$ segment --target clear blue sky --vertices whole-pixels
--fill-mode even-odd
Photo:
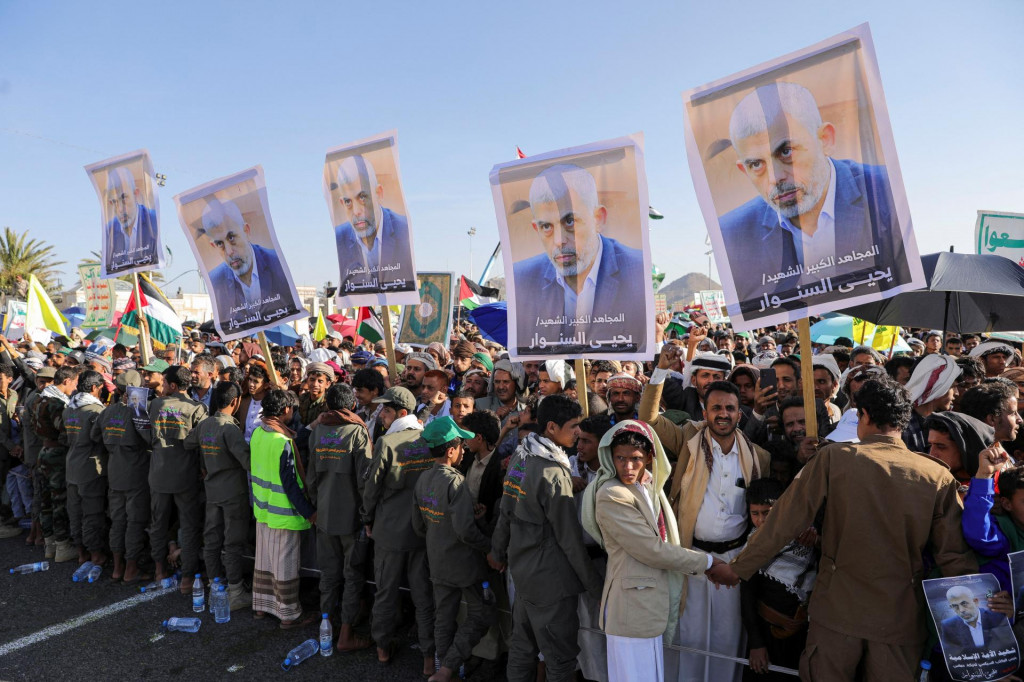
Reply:
[[[99,205],[83,165],[144,146],[168,181],[159,196],[164,241],[175,253],[167,280],[196,267],[173,209],[174,194],[258,163],[265,168],[273,220],[297,285],[337,281],[337,264],[329,217],[320,186],[326,149],[392,128],[398,129],[404,190],[414,230],[418,269],[450,269],[468,274],[468,228],[475,225],[474,260],[478,274],[498,238],[487,174],[494,163],[511,160],[515,145],[532,154],[644,131],[651,203],[667,217],[651,226],[654,261],[672,279],[690,271],[707,272],[705,233],[684,154],[681,92],[823,39],[865,21],[870,22],[920,250],[970,250],[977,209],[1024,211],[1024,187],[1017,161],[1024,156],[1024,40],[1024,4],[1016,0],[964,2],[673,2],[357,3],[185,2],[61,3],[0,1],[0,223],[55,244],[67,272],[101,241]],[[199,279],[193,272],[168,287],[196,291]]]

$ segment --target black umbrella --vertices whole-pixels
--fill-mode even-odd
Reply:
[[[938,252],[921,257],[927,286],[920,290],[905,292],[884,300],[845,309],[841,313],[880,324],[948,330],[960,333],[970,333],[1024,330],[1024,268],[1003,256]]]

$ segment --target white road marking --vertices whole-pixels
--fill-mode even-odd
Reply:
[[[166,594],[177,593],[176,590],[163,590],[143,593],[74,618],[63,623],[51,626],[35,633],[6,644],[0,645],[0,657],[4,656],[24,648],[47,640],[101,619],[105,617],[134,607]]]

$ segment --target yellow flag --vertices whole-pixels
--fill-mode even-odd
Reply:
[[[318,342],[327,337],[328,332],[323,315],[322,309],[318,313],[313,335],[314,341]]]
[[[897,326],[886,325],[876,327],[872,346],[876,350],[888,354],[893,346],[901,328]]]
[[[62,335],[68,334],[68,321],[55,306],[47,294],[43,286],[34,275],[30,275],[26,309],[25,329],[33,336],[33,340],[46,341],[42,336],[47,331]]]
[[[853,332],[854,336],[853,340],[855,344],[859,345],[871,342],[872,335],[875,333],[875,325],[865,320],[855,317],[853,320]]]

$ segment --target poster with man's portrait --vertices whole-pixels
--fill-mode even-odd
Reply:
[[[420,304],[404,306],[396,343],[407,343],[415,347],[424,347],[436,341],[447,347],[452,327],[452,317],[456,278],[453,272],[419,272],[417,276],[419,288]]]
[[[998,680],[1014,672],[1020,663],[1019,650],[1010,622],[1004,614],[991,610],[988,601],[1000,588],[998,581],[992,574],[987,573],[954,577],[924,580],[922,584],[930,612],[933,619],[950,677],[955,680]]]
[[[257,166],[231,176],[210,182],[180,194],[174,198],[180,222],[194,254],[211,296],[214,324],[222,340],[241,338],[308,315],[299,298],[272,223],[262,167]]]
[[[654,308],[648,228],[648,193],[644,168],[642,133],[544,154],[494,166],[490,175],[505,269],[508,304],[508,348],[514,360],[582,357],[651,360]]]
[[[738,331],[773,325],[849,306],[880,300],[925,284],[869,28],[865,24],[813,46],[684,93],[686,145],[691,174],[712,243],[732,323]]]
[[[330,214],[339,259],[339,282],[336,298],[338,308],[379,305],[413,305],[419,303],[411,225],[401,185],[396,132],[391,132],[332,149],[327,152],[323,175],[323,187]]]
[[[146,149],[130,153],[85,166],[101,204],[102,230],[102,277],[107,278],[138,272],[160,269],[165,264],[158,221],[159,213],[158,200],[153,166]]]

